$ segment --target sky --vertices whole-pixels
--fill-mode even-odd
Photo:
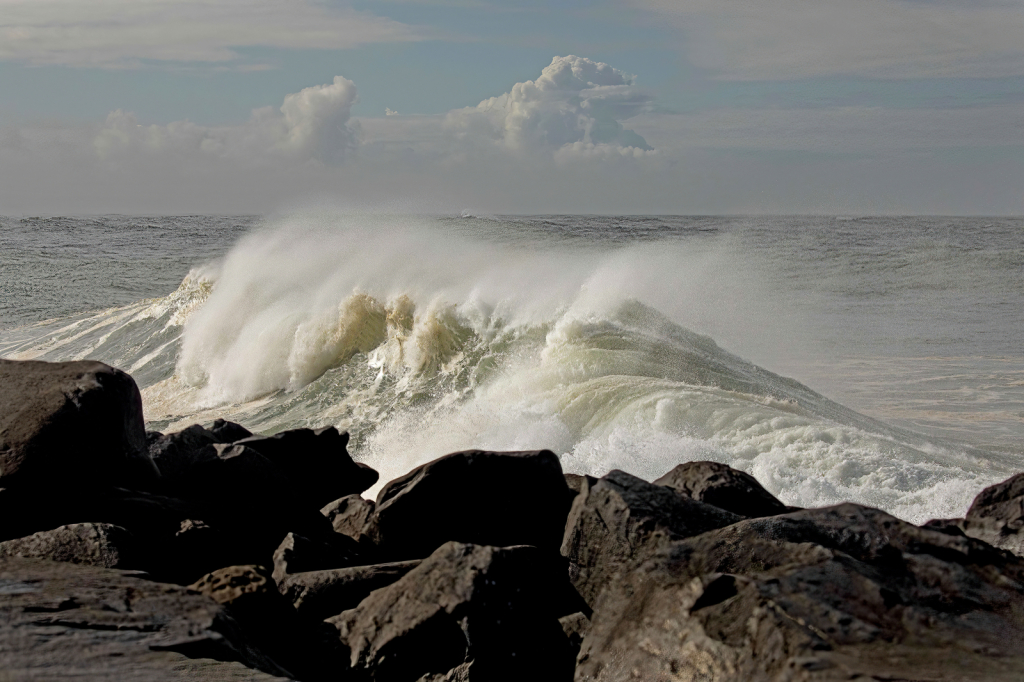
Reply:
[[[375,0],[0,0],[0,215],[262,213],[315,204],[451,213],[747,213],[1024,215],[1024,0]]]

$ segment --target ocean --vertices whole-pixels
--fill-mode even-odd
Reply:
[[[380,471],[382,483],[425,461],[459,449],[552,449],[561,456],[564,471],[600,475],[616,467],[652,480],[684,461],[711,459],[748,471],[788,505],[817,506],[849,500],[881,508],[912,522],[962,515],[980,489],[1024,469],[1024,218],[844,217],[414,216],[321,209],[275,216],[244,216],[0,218],[0,357],[19,359],[98,359],[129,371],[141,387],[149,429],[167,431],[224,417],[266,434],[294,427],[335,425],[352,433],[351,453]]]

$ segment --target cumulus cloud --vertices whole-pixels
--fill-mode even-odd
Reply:
[[[338,162],[355,146],[358,131],[350,124],[351,107],[358,100],[355,83],[338,75],[331,84],[314,86],[286,96],[281,108],[266,107],[254,110],[248,122],[237,126],[207,127],[184,121],[163,125],[141,125],[134,115],[119,110],[111,113],[95,138],[95,149],[102,159],[114,160],[126,154],[139,153],[174,157],[191,156],[205,156],[253,162],[306,161],[313,159],[327,163]]]
[[[639,156],[653,150],[645,140],[633,131],[624,128],[620,122],[647,109],[651,98],[635,88],[634,77],[604,63],[570,55],[563,57],[555,57],[536,80],[517,83],[510,92],[483,101],[475,107],[453,110],[444,118],[444,128],[450,134],[463,141],[492,143],[514,152],[545,151],[564,155],[582,154],[592,156],[624,155]]]
[[[299,0],[0,0],[0,59],[31,63],[112,68],[134,67],[147,62],[197,62],[230,63],[240,59],[236,48],[248,46],[300,49],[343,49],[374,43],[417,40],[425,37],[422,32],[398,22],[355,10],[343,4]]]
[[[671,22],[686,38],[682,43],[695,63],[723,77],[738,79],[786,79],[832,74],[845,74],[889,78],[949,77],[993,77],[1024,74],[1024,0],[932,0],[625,0],[628,4],[652,11]]]

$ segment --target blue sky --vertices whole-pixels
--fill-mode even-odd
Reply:
[[[1024,0],[608,0],[601,2],[418,0],[359,2],[290,0],[0,0],[0,213],[265,211],[309,201],[397,201],[439,210],[637,212],[1024,213]]]

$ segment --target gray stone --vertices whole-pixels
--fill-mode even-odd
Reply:
[[[335,531],[361,542],[365,542],[367,538],[366,531],[375,507],[374,501],[365,499],[356,493],[341,498],[330,503],[321,509],[321,513],[330,520]]]
[[[0,678],[43,680],[83,679],[140,682],[171,680],[269,680],[287,677],[285,672],[244,637],[237,623],[215,601],[177,586],[151,582],[127,572],[82,565],[30,559],[8,558],[0,562]]]
[[[741,517],[716,507],[696,501],[669,488],[647,482],[615,469],[591,486],[587,482],[574,502],[566,526],[561,551],[569,561],[569,577],[579,594],[592,608],[600,591],[612,583],[620,570],[628,570],[658,550],[660,546],[673,540],[695,535],[740,521]]]
[[[89,361],[58,363],[0,360],[0,487],[46,488],[95,482],[141,486],[151,486],[160,476],[148,454],[139,389],[130,375],[102,363]]]
[[[1024,637],[1024,560],[970,538],[917,527],[874,509],[849,504],[751,520],[665,544],[639,567],[623,574],[600,596],[577,662],[577,681],[703,679],[727,682],[782,680],[935,680],[979,682],[1019,680],[1024,654],[1017,645]]]
[[[373,680],[406,681],[413,682],[428,674],[445,674],[470,660],[485,680],[563,680],[571,673],[571,650],[556,620],[549,612],[544,599],[543,578],[535,573],[542,554],[534,547],[498,548],[448,542],[394,584],[371,593],[359,606],[328,620],[338,628],[341,638],[351,650],[351,668]]]
[[[288,574],[347,567],[360,563],[360,556],[358,546],[353,540],[341,535],[334,534],[322,540],[314,540],[289,532],[273,554],[273,577],[278,583]]]
[[[286,575],[278,583],[279,590],[291,603],[301,617],[310,620],[325,620],[357,606],[375,590],[391,585],[421,563],[420,559],[419,560],[296,573]]]
[[[671,488],[698,501],[726,510],[743,517],[754,518],[787,513],[787,507],[764,489],[758,481],[751,475],[720,463],[707,461],[680,464],[653,483]]]
[[[61,526],[53,530],[39,532],[29,536],[0,543],[0,557],[19,557],[45,559],[112,568],[131,567],[134,540],[125,529],[108,524],[83,523]]]

